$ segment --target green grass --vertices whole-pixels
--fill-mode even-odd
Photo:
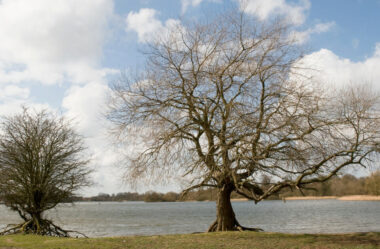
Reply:
[[[189,234],[179,235],[147,236],[113,237],[115,238],[92,238],[88,239],[80,238],[57,238],[27,235],[0,236],[0,249],[62,249],[66,248],[71,249],[98,249],[145,248],[171,248],[196,248],[203,249],[235,248],[233,249],[256,248],[262,249],[269,248],[370,248],[380,248],[380,233],[362,233],[333,235],[305,234],[256,233],[253,232],[224,232],[220,233]]]

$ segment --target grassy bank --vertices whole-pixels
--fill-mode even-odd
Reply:
[[[149,248],[203,248],[207,249],[216,248],[237,248],[241,249],[248,248],[313,248],[380,248],[380,233],[363,233],[335,235],[327,235],[313,234],[309,235],[301,234],[258,233],[248,232],[227,232],[225,233],[194,234],[176,235],[150,236],[138,236],[107,238],[76,239],[74,238],[56,238],[26,235],[4,236],[0,236],[0,249],[54,249],[94,249]]]

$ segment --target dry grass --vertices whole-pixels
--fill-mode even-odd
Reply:
[[[346,234],[332,235],[310,234],[291,234],[269,233],[239,232],[223,232],[221,233],[187,234],[181,235],[145,236],[138,236],[107,238],[93,238],[87,239],[65,238],[57,238],[27,235],[7,236],[0,237],[0,249],[16,248],[21,249],[103,249],[117,249],[126,248],[135,249],[150,248],[148,249],[160,248],[173,249],[178,248],[191,249],[189,248],[210,249],[225,249],[229,248],[246,249],[261,248],[259,249],[280,248],[328,248],[332,249],[349,248],[359,248],[363,249],[376,248],[380,248],[380,233],[366,233]]]

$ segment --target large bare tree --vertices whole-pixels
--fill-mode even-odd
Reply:
[[[113,87],[113,96],[108,117],[115,125],[118,137],[132,143],[134,138],[138,144],[136,151],[130,152],[127,162],[128,175],[136,179],[143,176],[153,177],[157,173],[165,179],[164,173],[179,173],[193,182],[183,193],[201,187],[218,188],[217,205],[217,218],[208,231],[244,230],[237,220],[231,205],[230,196],[233,191],[257,203],[285,188],[304,189],[309,183],[326,181],[346,167],[354,165],[367,166],[380,143],[378,98],[364,87],[348,89],[335,93],[313,83],[311,78],[306,77],[308,69],[301,68],[302,53],[288,28],[280,22],[263,24],[240,14],[231,14],[204,24],[179,25],[150,44],[146,52],[147,62],[143,72],[134,80],[124,77]]]
[[[55,207],[63,201],[68,201],[79,188],[90,185],[88,175],[90,171],[87,166],[88,161],[85,157],[82,139],[74,130],[68,122],[61,118],[46,111],[35,112],[24,108],[23,113],[1,118],[0,149],[0,173],[1,177],[0,188],[0,196],[5,205],[16,211],[24,221],[18,225],[11,225],[3,231],[0,234],[19,233],[33,233],[43,235],[63,236],[67,237],[72,231],[64,230],[44,217],[44,212]]]

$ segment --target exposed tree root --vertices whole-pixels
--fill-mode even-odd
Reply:
[[[207,232],[215,232],[217,228],[218,223],[217,220],[213,222],[208,229]]]
[[[67,237],[71,237],[71,235],[76,235],[76,237],[81,236],[88,238],[86,235],[77,231],[69,230],[65,230],[58,226],[54,224],[49,220],[44,219],[38,220],[32,220],[32,219],[16,225],[12,224],[8,225],[3,231],[0,231],[0,235],[21,234],[19,233],[26,234],[34,234],[46,236]]]
[[[213,222],[207,231],[207,232],[211,232],[226,231],[252,231],[257,232],[264,231],[263,229],[259,228],[253,228],[241,226],[237,220],[235,218],[235,223],[233,227],[229,228],[221,229],[223,230],[218,230],[218,222],[217,220]]]

